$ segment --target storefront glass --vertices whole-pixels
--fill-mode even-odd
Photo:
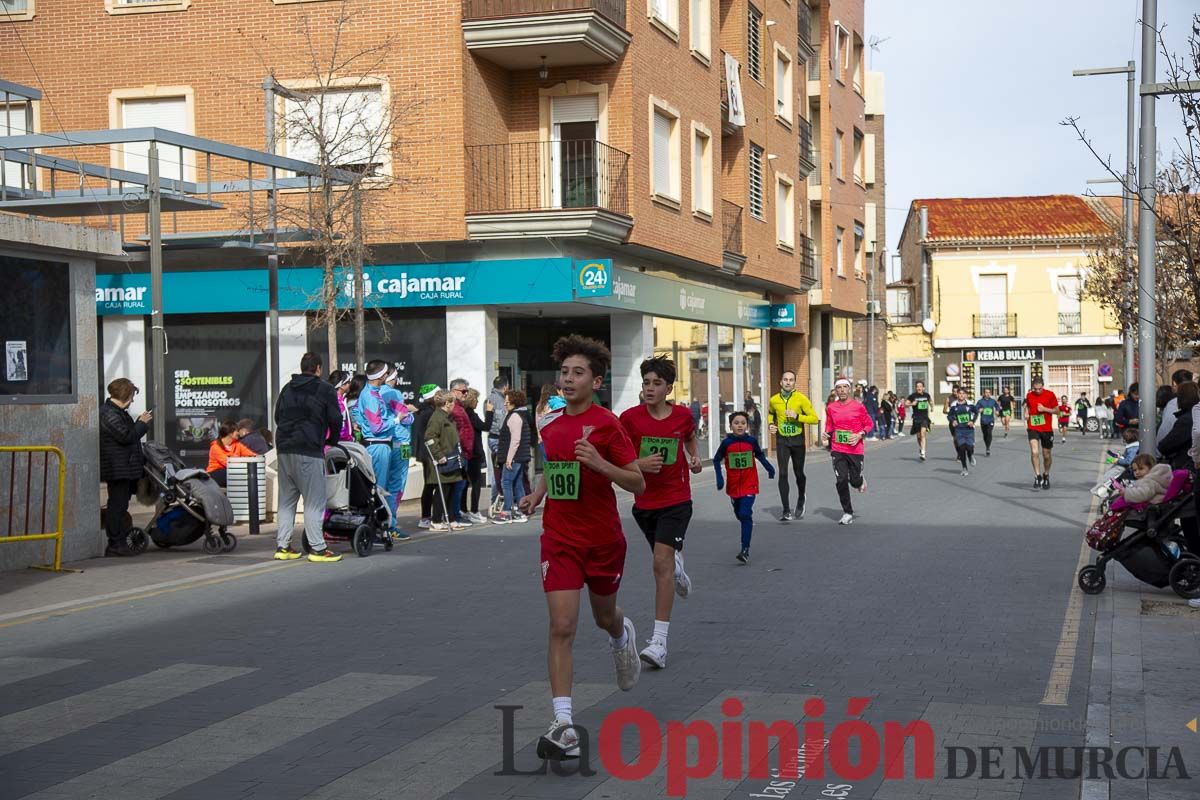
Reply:
[[[366,360],[380,359],[399,364],[400,372],[398,387],[408,401],[413,402],[421,385],[431,383],[444,387],[448,378],[447,371],[445,310],[437,308],[369,310],[365,318]],[[341,319],[337,327],[339,364],[336,368],[356,373],[354,360],[355,344],[353,320]],[[327,350],[327,337],[324,327],[312,327],[310,316],[309,349],[325,358]],[[386,320],[380,320],[380,313],[385,314]],[[326,367],[325,375],[333,370]]]
[[[743,345],[744,355],[741,367],[743,371],[743,383],[745,395],[743,399],[743,409],[748,410],[751,401],[757,406],[761,403],[763,394],[761,382],[762,372],[762,351],[763,331],[758,329],[743,329]],[[755,431],[756,415],[751,411],[751,423],[753,435],[760,436],[761,430]],[[763,410],[758,407],[758,417],[762,416]]]
[[[708,401],[707,368],[707,347],[708,326],[704,324],[657,317],[653,319],[654,329],[655,354],[668,355],[676,363],[678,374],[673,393],[673,400],[677,404],[689,407],[698,425],[706,436],[707,421],[703,413]]]
[[[743,403],[743,398],[735,396],[734,389],[733,328],[728,326],[717,326],[718,354],[718,383],[720,403],[720,410],[719,415],[722,434],[728,431],[728,416],[736,408],[741,410]]]

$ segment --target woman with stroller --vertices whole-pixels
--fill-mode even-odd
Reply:
[[[242,444],[237,437],[238,423],[233,420],[225,420],[220,425],[217,437],[210,446],[209,459],[206,470],[215,482],[224,489],[227,485],[227,463],[229,457],[253,457],[257,455],[254,451]]]
[[[1193,409],[1200,401],[1200,388],[1194,381],[1187,381],[1179,385],[1176,394],[1178,408],[1173,425],[1168,433],[1159,443],[1159,449],[1162,461],[1170,464],[1172,469],[1187,469],[1193,464],[1189,451],[1192,445],[1193,425]]]
[[[105,556],[131,556],[135,554],[129,547],[124,521],[131,497],[135,493],[137,481],[143,476],[144,462],[140,441],[147,432],[152,416],[152,410],[144,411],[135,421],[127,411],[139,389],[127,378],[117,378],[107,386],[109,396],[101,406],[99,414],[100,441],[99,446],[101,480],[107,484],[107,501],[105,515],[105,526],[108,539]]]
[[[486,451],[483,445],[483,432],[489,429],[484,420],[477,414],[480,394],[477,389],[469,388],[462,402],[473,431],[473,440],[474,446],[471,457],[466,466],[466,476],[460,509],[462,515],[472,523],[486,523],[488,518],[479,513],[479,503],[484,483],[484,473],[486,465]]]
[[[459,511],[464,484],[463,477],[463,456],[457,425],[451,416],[456,400],[454,393],[446,390],[439,390],[433,398],[433,412],[424,430],[421,446],[425,453],[424,466],[424,478],[426,486],[434,485],[436,493],[432,509],[432,520],[429,530],[440,531],[460,530],[468,526],[460,522]]]
[[[528,517],[518,511],[514,511],[521,499],[525,496],[524,475],[532,459],[532,445],[534,434],[534,427],[526,406],[526,396],[521,390],[509,390],[505,396],[505,416],[502,424],[497,455],[502,465],[502,483],[503,509],[491,520],[497,524],[505,524],[528,521]]]

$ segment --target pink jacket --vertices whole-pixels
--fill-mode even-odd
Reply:
[[[832,441],[832,451],[837,452],[862,455],[865,451],[864,443],[861,438],[856,445],[837,442],[837,431],[865,434],[873,430],[873,422],[864,405],[857,400],[851,399],[844,403],[837,401],[827,404],[826,409],[825,429]]]

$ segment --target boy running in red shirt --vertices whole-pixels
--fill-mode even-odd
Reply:
[[[634,626],[617,605],[616,597],[624,567],[626,546],[612,484],[638,495],[645,490],[645,482],[637,464],[637,456],[616,415],[592,403],[611,361],[611,353],[602,343],[573,334],[556,341],[552,357],[560,366],[558,385],[567,406],[543,419],[540,435],[546,458],[543,474],[532,494],[520,500],[521,511],[529,515],[547,498],[541,541],[541,569],[549,616],[548,665],[555,717],[536,749],[542,759],[560,760],[579,757],[579,738],[572,725],[573,643],[578,622],[581,590],[586,584],[595,623],[609,634],[619,688],[628,692],[636,684],[640,671]]]
[[[1052,462],[1052,449],[1054,444],[1053,415],[1058,411],[1059,399],[1052,391],[1045,389],[1043,379],[1036,376],[1032,382],[1032,387],[1025,399],[1026,409],[1027,437],[1029,441],[1032,467],[1035,473],[1035,488],[1049,489],[1049,474]]]
[[[1061,441],[1065,443],[1067,430],[1070,424],[1072,408],[1068,403],[1068,397],[1062,394],[1058,408],[1059,413],[1058,424]]]
[[[759,490],[758,474],[754,462],[756,458],[766,469],[770,480],[775,478],[775,469],[767,459],[756,438],[747,433],[749,418],[745,412],[735,411],[729,417],[730,433],[724,438],[713,458],[717,490],[724,488],[731,501],[736,517],[741,522],[741,549],[736,558],[741,564],[749,564],[749,551],[753,528],[753,505]],[[722,469],[723,464],[729,471],[728,480],[723,476]]]
[[[638,464],[645,478],[646,490],[634,501],[633,516],[650,545],[656,588],[654,635],[640,654],[641,660],[658,669],[666,667],[667,641],[674,594],[686,599],[691,592],[691,582],[684,569],[682,550],[692,511],[689,473],[700,473],[701,466],[696,439],[696,425],[689,409],[666,402],[677,376],[677,367],[671,359],[661,356],[644,360],[639,368],[643,377],[641,397],[643,403],[624,412],[619,419],[639,456]]]

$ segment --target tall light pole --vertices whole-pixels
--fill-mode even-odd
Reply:
[[[1132,275],[1133,269],[1134,232],[1133,213],[1133,188],[1135,184],[1135,90],[1136,62],[1130,59],[1125,67],[1117,67],[1074,70],[1072,74],[1075,77],[1127,73],[1127,151],[1125,177],[1123,189],[1123,226],[1125,238],[1125,253],[1126,275]],[[1123,332],[1124,338],[1124,378],[1127,384],[1133,381],[1135,359],[1134,354],[1134,331],[1132,326],[1127,326]],[[1136,297],[1134,301],[1134,311],[1137,307]]]
[[[1141,448],[1148,453],[1156,453],[1156,411],[1155,406],[1156,374],[1155,363],[1157,311],[1156,306],[1156,145],[1155,95],[1146,93],[1142,87],[1139,148],[1138,285],[1139,355],[1140,412],[1139,419]],[[1141,49],[1142,65],[1141,74],[1143,83],[1153,83],[1156,77],[1157,0],[1143,0]]]

